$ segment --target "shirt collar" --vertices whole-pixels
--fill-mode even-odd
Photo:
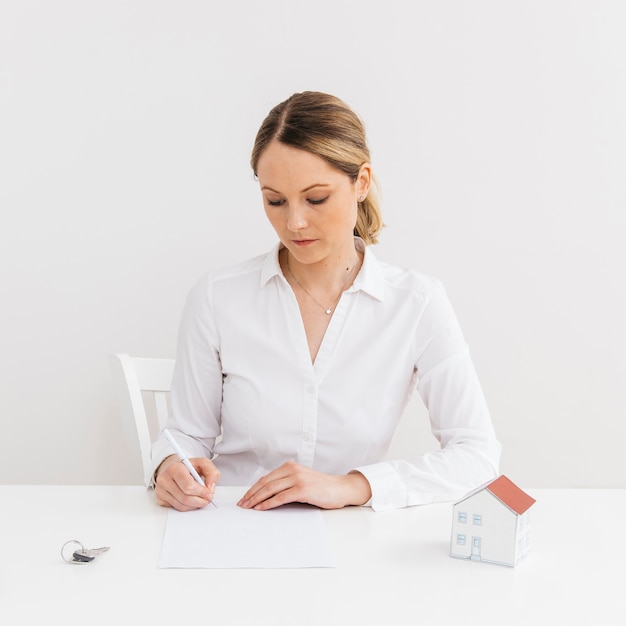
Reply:
[[[382,301],[384,290],[384,278],[381,266],[370,246],[367,246],[363,240],[359,237],[355,237],[355,246],[357,250],[363,253],[363,264],[352,286],[348,291],[355,290],[361,290],[367,293],[371,296]]]
[[[260,286],[262,287],[271,279],[275,276],[281,276],[282,273],[279,262],[279,252],[285,246],[279,241],[270,252],[266,254],[261,267],[260,282]]]
[[[358,251],[363,253],[363,264],[353,284],[348,291],[362,290],[378,300],[383,300],[384,282],[383,272],[379,262],[371,249],[371,246],[367,246],[361,238],[355,236],[355,246]],[[279,241],[274,247],[266,256],[262,264],[260,279],[260,286],[262,287],[275,276],[282,276],[282,273],[279,262],[279,252],[285,246]]]

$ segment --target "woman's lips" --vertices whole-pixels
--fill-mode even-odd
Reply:
[[[300,240],[292,240],[295,245],[300,247],[304,247],[312,244],[317,240],[313,239],[304,239]]]

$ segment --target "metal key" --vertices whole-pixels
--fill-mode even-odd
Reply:
[[[61,549],[61,556],[67,563],[74,564],[85,564],[94,560],[97,555],[109,550],[109,547],[103,547],[92,549],[85,549],[82,543],[76,540],[70,540],[63,545]],[[69,544],[74,544],[79,546],[81,548],[74,551],[71,558],[67,558],[65,555],[64,550]]]
[[[103,552],[108,551],[110,547],[99,547],[101,548],[89,549],[83,549],[75,551],[72,556],[72,561],[76,561],[81,563],[85,563],[90,562],[95,559],[95,557]]]

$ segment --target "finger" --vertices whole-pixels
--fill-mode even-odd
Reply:
[[[248,507],[259,511],[272,509],[291,503],[301,501],[298,490],[294,488],[288,488],[277,493],[273,496],[259,502],[258,504]]]
[[[164,487],[159,495],[165,499],[169,506],[181,511],[188,511],[203,508],[209,504],[211,498],[204,495],[199,495],[189,494],[182,490],[177,483],[173,481]]]
[[[261,490],[265,488],[270,484],[278,480],[286,478],[294,473],[296,464],[292,462],[287,462],[267,474],[256,481],[245,493],[237,504],[239,505],[243,502],[252,498]]]
[[[157,502],[160,506],[171,507],[181,511],[191,510],[194,508],[200,508],[197,506],[193,507],[193,502],[189,502],[189,497],[182,493],[174,481],[169,481],[161,480],[157,485],[155,491]]]
[[[212,497],[215,491],[215,487],[219,481],[220,477],[220,473],[216,466],[209,460],[205,458],[193,458],[195,459],[190,459],[193,465],[205,482],[205,484],[209,491]]]
[[[213,492],[208,488],[196,482],[187,469],[183,464],[177,464],[167,468],[163,476],[160,476],[157,485],[160,486],[159,496],[165,500],[169,505],[179,510],[189,510],[202,508],[210,502],[213,496]]]
[[[169,507],[173,508],[180,511],[185,511],[192,510],[192,507],[187,505],[178,498],[176,496],[173,492],[161,488],[156,491],[157,502],[160,506]]]
[[[264,490],[267,492],[268,485],[271,485],[274,480],[275,470],[269,474],[265,476],[260,479],[253,485],[252,485],[242,497],[237,504],[241,505],[259,497],[259,494]]]
[[[243,497],[238,504],[243,508],[255,508],[260,504],[274,498],[278,495],[283,493],[292,488],[294,484],[292,476],[273,480],[261,486],[255,491],[247,497]],[[275,506],[279,506],[274,499],[274,504],[268,508]]]

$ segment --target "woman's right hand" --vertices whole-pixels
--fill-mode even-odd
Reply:
[[[180,460],[177,455],[171,455],[164,460],[157,470],[155,491],[157,503],[162,506],[175,508],[180,511],[188,511],[205,507],[212,501],[220,473],[213,463],[208,458],[190,458],[189,461],[204,480],[206,487],[199,484]]]

